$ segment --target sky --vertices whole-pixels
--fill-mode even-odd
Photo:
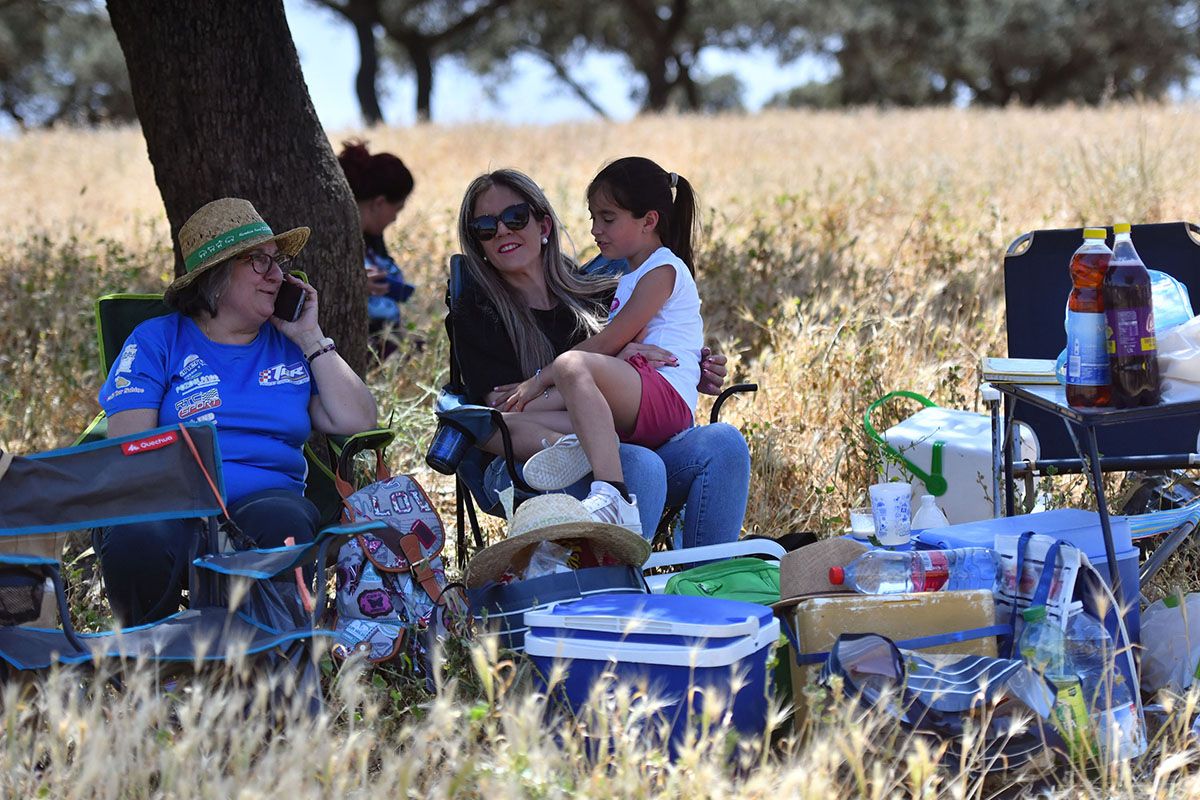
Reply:
[[[515,85],[507,86],[503,96],[530,98],[529,105],[502,104],[489,96],[479,78],[449,59],[441,59],[435,67],[432,113],[434,123],[452,124],[483,120],[544,124],[594,118],[594,112],[558,83],[547,68],[528,56],[516,62]],[[359,60],[352,26],[306,0],[285,0],[285,10],[313,102],[324,127],[333,130],[361,125],[361,117],[354,91],[354,78]],[[821,66],[810,60],[780,67],[771,55],[763,52],[739,53],[712,50],[701,53],[700,70],[709,76],[730,72],[737,74],[746,88],[746,106],[755,111],[775,93],[824,75]],[[628,95],[633,80],[624,73],[623,59],[617,56],[592,55],[579,66],[577,78],[592,90],[592,95],[613,119],[629,119],[638,108]],[[390,74],[380,82],[382,111],[388,124],[409,125],[415,121],[415,83],[411,75]]]

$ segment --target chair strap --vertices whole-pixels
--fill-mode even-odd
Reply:
[[[182,437],[189,449],[200,470],[204,476],[226,520],[231,520],[228,510],[222,497],[216,486],[215,482],[205,466],[192,438],[186,428],[182,423],[178,425]]]

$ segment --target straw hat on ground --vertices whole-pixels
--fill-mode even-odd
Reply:
[[[627,528],[594,520],[580,501],[566,494],[556,493],[535,496],[525,501],[515,512],[510,522],[507,538],[480,551],[468,563],[465,579],[468,588],[477,588],[500,577],[522,550],[541,542],[568,539],[587,539],[598,555],[606,554],[625,564],[641,566],[650,555],[650,543]]]
[[[772,606],[777,609],[784,609],[795,605],[802,600],[812,597],[831,594],[853,592],[852,587],[832,584],[829,580],[829,569],[834,566],[843,567],[869,549],[864,543],[840,537],[822,540],[787,553],[780,563],[780,601]]]
[[[166,290],[168,297],[194,282],[202,273],[227,260],[268,242],[275,241],[281,253],[294,257],[302,250],[310,235],[309,227],[298,227],[276,235],[250,202],[240,198],[222,198],[208,203],[192,214],[179,231],[180,250],[183,255],[186,272],[174,280]]]

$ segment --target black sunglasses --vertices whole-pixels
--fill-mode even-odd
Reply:
[[[497,233],[499,223],[504,223],[505,227],[511,231],[518,231],[527,226],[531,216],[531,206],[524,202],[504,208],[499,215],[485,215],[477,217],[469,221],[468,228],[479,241],[490,241]]]

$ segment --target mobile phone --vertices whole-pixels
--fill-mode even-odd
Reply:
[[[280,286],[275,300],[274,315],[284,321],[293,322],[297,320],[303,311],[305,296],[304,289],[299,285],[285,281]]]

